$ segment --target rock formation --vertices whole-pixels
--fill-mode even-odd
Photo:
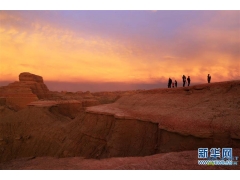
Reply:
[[[57,113],[68,117],[72,119],[75,118],[78,113],[82,110],[83,110],[82,106],[82,102],[75,100],[69,100],[51,101],[46,100],[42,101],[36,101],[29,104],[28,105],[28,106],[33,107],[45,107],[50,108],[49,111],[55,114]]]
[[[41,100],[39,101],[35,101],[28,104],[28,106],[37,107],[50,107],[50,111],[54,113],[58,113],[62,115],[66,116],[72,119],[76,117],[76,116],[79,112],[84,110],[84,108],[93,106],[98,105],[99,105],[99,102],[96,100],[85,100],[81,101],[77,100]]]
[[[19,75],[19,82],[15,82],[11,83],[7,86],[0,87],[0,96],[1,98],[5,98],[5,105],[15,110],[19,110],[25,107],[31,102],[41,99],[49,97],[49,91],[46,85],[44,84],[43,79],[41,76],[35,75],[30,73],[24,72]],[[1,104],[3,103],[2,101]]]
[[[32,90],[33,94],[36,94],[39,99],[49,98],[49,91],[46,85],[44,84],[43,79],[41,76],[36,75],[26,72],[19,74],[19,82],[25,86],[30,88]]]
[[[112,115],[116,118],[127,119],[135,119],[154,122],[159,124],[159,128],[168,131],[181,134],[186,136],[190,135],[202,138],[210,138],[222,134],[220,138],[227,137],[240,140],[240,110],[239,112],[240,104],[240,81],[232,81],[228,82],[223,82],[198,85],[190,87],[170,89],[159,89],[144,91],[143,92],[128,96],[123,96],[114,103],[87,108],[86,112],[98,114],[105,114]]]
[[[1,87],[0,88],[0,95],[1,99],[5,99],[5,101],[2,101],[1,105],[7,106],[7,107],[16,111],[24,108],[25,107],[31,102],[38,100],[38,98],[34,93],[33,95],[32,90],[21,83],[17,82],[15,82],[7,86]]]
[[[239,165],[231,166],[227,165],[223,166],[213,165],[215,166],[203,165],[198,165],[198,155],[196,149],[195,151],[191,151],[173,152],[157,154],[151,156],[139,157],[118,157],[100,160],[96,159],[88,159],[80,157],[59,158],[49,157],[35,157],[21,158],[21,159],[0,164],[0,169],[11,170],[238,170],[240,169]],[[240,154],[240,149],[232,149],[236,154]]]
[[[141,166],[141,163],[149,161],[155,164],[159,161],[163,164],[167,161],[161,158],[164,153],[182,152],[183,158],[190,159],[191,163],[197,156],[196,149],[200,147],[225,147],[240,148],[240,81],[232,81],[230,82],[224,82],[198,85],[184,88],[166,89],[154,89],[131,94],[120,97],[116,102],[109,104],[86,107],[83,106],[96,104],[84,103],[84,101],[69,100],[65,101],[39,101],[31,103],[28,107],[22,110],[3,117],[0,121],[0,163],[20,158],[36,156],[37,158],[45,156],[60,157],[81,157],[102,159],[94,162],[110,162],[112,158],[105,161],[101,158],[120,157],[131,157],[135,156],[136,160],[130,161],[136,165],[114,166],[115,169],[148,168],[152,169],[157,168],[167,168],[160,164],[153,166]],[[188,156],[182,151],[190,151],[195,150]],[[141,158],[138,163],[139,156],[150,156],[145,158]],[[200,166],[193,166],[196,168],[203,168]],[[177,160],[172,158],[171,163]],[[0,103],[5,103],[4,98]],[[180,169],[182,166],[175,166]],[[106,169],[111,168],[106,165]],[[127,163],[129,160],[123,160]]]

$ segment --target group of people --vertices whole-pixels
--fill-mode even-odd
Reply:
[[[183,75],[182,77],[183,81],[183,87],[185,87],[186,79],[187,79],[188,84],[189,87],[190,83],[191,80],[189,75],[188,78],[185,77],[187,76]]]
[[[176,89],[177,87],[177,81],[175,79],[175,83],[173,82],[171,78],[169,78],[168,84],[168,88],[171,88],[171,85],[173,89],[175,85]]]
[[[171,78],[169,78],[168,84],[168,88],[169,88],[173,87],[172,88],[176,87],[177,89],[177,82],[175,79],[175,83],[173,82]],[[186,81],[188,82],[188,85],[189,87],[191,80],[189,75],[187,79],[185,75],[182,76],[183,83],[183,87],[185,87]],[[209,75],[208,73],[207,80],[209,84],[211,80],[211,78],[210,73]]]

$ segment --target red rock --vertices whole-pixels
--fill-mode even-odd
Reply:
[[[0,97],[0,106],[2,106],[6,105],[6,98],[4,97]]]
[[[182,169],[184,159],[190,159],[191,163],[187,164],[183,169],[187,167],[192,168],[202,168],[196,164],[197,155],[196,151],[188,154],[181,152],[179,156],[183,159],[177,159],[178,154],[172,151],[195,150],[200,147],[225,147],[240,148],[240,114],[239,110],[240,104],[240,81],[234,81],[230,82],[214,83],[183,88],[167,89],[156,89],[129,94],[118,99],[115,103],[84,108],[87,110],[75,115],[76,117],[72,120],[67,117],[71,117],[71,111],[76,105],[73,101],[73,108],[71,108],[71,103],[64,102],[62,108],[58,102],[48,103],[47,108],[30,107],[23,110],[1,118],[0,128],[0,138],[3,139],[1,143],[4,149],[0,155],[0,162],[7,161],[12,159],[33,156],[71,157],[104,158],[110,158],[101,160],[93,160],[97,165],[92,168],[92,163],[86,162],[85,167],[87,169],[103,167],[107,169],[149,169],[165,169],[169,167],[174,167]],[[85,168],[82,166],[64,166],[64,161],[66,164],[67,159],[59,159],[61,166],[68,168]],[[125,159],[119,158],[119,161],[105,162],[111,161],[112,157],[126,157],[131,156]],[[169,155],[157,153],[170,152]],[[141,158],[133,156],[149,156]],[[162,154],[167,158],[161,159]],[[78,158],[72,165],[79,161]],[[46,168],[46,162],[42,167]],[[99,166],[105,163],[106,166]],[[52,168],[57,167],[52,164]],[[43,101],[35,104],[41,104]],[[142,166],[145,162],[146,166]]]
[[[240,81],[221,82],[217,83],[205,84],[182,88],[166,89],[157,89],[139,92],[140,93],[122,97],[112,104],[101,105],[87,108],[86,111],[91,113],[112,114],[116,118],[137,119],[159,123],[159,128],[168,131],[185,135],[191,135],[195,137],[206,138],[211,138],[214,136],[218,137],[221,133],[223,139],[234,138],[240,139],[240,110],[239,112],[240,104]]]
[[[24,72],[20,74],[19,77],[19,81],[21,82],[25,82],[30,81],[31,83],[31,81],[40,83],[44,83],[43,80],[44,79],[40,76],[32,74],[28,72]]]
[[[39,99],[48,98],[50,94],[48,89],[46,85],[44,84],[43,79],[41,76],[36,75],[29,73],[24,72],[19,75],[19,82],[14,82],[9,84],[8,86],[0,87],[0,96],[6,98],[6,105],[7,105],[15,110],[19,110],[25,107],[31,102],[35,101]]]
[[[35,75],[30,73],[24,72],[19,75],[19,80],[22,85],[30,88],[34,94],[36,94],[39,99],[49,98],[49,91],[46,85],[44,84],[43,79],[41,76]]]
[[[0,88],[0,96],[4,97],[5,99],[5,104],[10,108],[15,110],[19,110],[27,106],[30,102],[38,100],[38,97],[34,94],[32,92],[30,88],[22,86],[18,83],[14,83],[14,85],[6,86]]]
[[[180,152],[175,152],[163,153],[150,156],[140,157],[122,157],[103,159],[99,160],[97,159],[86,159],[82,157],[59,158],[49,157],[33,157],[23,158],[0,164],[0,169],[9,170],[240,170],[240,165],[231,166],[227,165],[223,166],[216,165],[212,166],[208,165],[198,165],[198,156],[197,151],[184,151]],[[240,149],[234,149],[235,154],[240,154]]]
[[[57,103],[57,111],[61,114],[65,116],[67,116],[73,119],[74,118],[75,118],[77,114],[82,108],[82,103],[80,101],[74,100],[67,100],[65,101],[61,101]]]
[[[74,119],[78,112],[82,110],[82,102],[75,100],[64,100],[56,101],[50,100],[45,100],[43,101],[38,101],[32,102],[27,106],[42,107],[51,107],[51,111],[56,113],[56,112],[60,114],[68,117]]]
[[[97,100],[91,99],[87,100],[83,100],[82,102],[82,106],[85,107],[95,106],[100,104],[101,103]]]
[[[28,106],[41,107],[49,107],[56,106],[57,105],[57,101],[49,100],[46,100],[42,101],[35,101],[28,104]]]

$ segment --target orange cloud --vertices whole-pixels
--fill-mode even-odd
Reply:
[[[33,30],[26,32],[13,28],[1,27],[0,34],[0,45],[2,48],[0,52],[1,66],[1,80],[11,79],[12,77],[16,76],[21,72],[29,71],[38,74],[43,75],[45,79],[52,80],[75,81],[81,80],[90,81],[125,81],[129,79],[130,70],[127,62],[118,55],[119,51],[126,55],[129,53],[126,47],[112,41],[103,39],[100,37],[90,37],[84,38],[79,34],[65,30],[60,30],[50,26],[45,26],[44,24],[32,23]],[[12,72],[10,77],[8,72]],[[8,77],[4,76],[8,73]]]
[[[0,14],[0,21],[1,25],[0,30],[0,81],[7,80],[15,80],[19,73],[28,71],[43,76],[45,80],[52,81],[62,81],[75,82],[79,81],[94,82],[149,82],[166,81],[169,76],[180,81],[183,74],[191,76],[195,82],[206,82],[206,74],[210,73],[215,81],[219,81],[240,78],[239,71],[239,53],[239,38],[236,38],[238,29],[223,29],[211,28],[209,24],[197,26],[186,27],[174,35],[173,41],[158,42],[150,39],[145,41],[141,38],[129,39],[123,39],[104,37],[97,33],[91,34],[82,31],[78,32],[68,29],[64,27],[60,28],[43,21],[35,21],[27,24],[22,17],[14,17],[14,14],[2,12]],[[219,23],[214,17],[209,23]],[[22,26],[25,22],[26,27]]]

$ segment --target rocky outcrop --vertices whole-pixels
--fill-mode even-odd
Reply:
[[[96,100],[85,100],[81,101],[75,100],[55,100],[57,101],[51,100],[39,100],[41,101],[37,101],[29,103],[28,106],[39,107],[50,107],[50,111],[56,114],[57,113],[62,114],[60,115],[66,116],[72,119],[75,118],[78,113],[84,110],[84,108],[92,106],[99,105],[99,102]]]
[[[31,82],[44,83],[43,80],[43,78],[41,76],[33,74],[26,72],[24,72],[20,74],[19,77],[19,81],[22,82]]]
[[[79,114],[73,121],[65,116],[60,116],[57,114],[52,112],[52,108],[57,106],[47,107],[41,107],[31,106],[1,119],[0,124],[0,147],[3,151],[0,155],[0,162],[22,157],[33,156],[55,156],[60,157],[83,156],[89,158],[103,158],[119,156],[142,156],[154,154],[156,151],[156,146],[158,134],[157,132],[158,126],[156,123],[147,122],[132,120],[116,119],[112,116],[100,115],[86,113]]]
[[[171,152],[142,157],[119,157],[97,160],[99,159],[88,159],[80,157],[59,158],[49,157],[33,157],[23,158],[16,160],[0,164],[0,169],[9,170],[238,170],[240,169],[239,165],[235,165],[229,166],[230,165],[220,166],[216,165],[212,166],[208,165],[198,165],[198,155],[196,150],[192,151]],[[240,154],[240,149],[233,149],[234,154]]]
[[[46,107],[42,107],[30,106],[30,107],[18,112],[2,118],[0,122],[0,148],[2,152],[0,155],[0,162],[7,161],[18,158],[36,156],[72,157],[77,156],[100,159],[114,157],[123,157],[144,156],[168,152],[190,150],[194,150],[200,147],[234,147],[232,148],[240,147],[240,141],[232,138],[224,138],[219,140],[217,137],[207,138],[200,138],[193,136],[188,136],[164,130],[159,128],[159,124],[148,121],[115,117],[109,114],[89,113],[80,113],[72,120],[64,116],[60,116],[50,109],[56,106]]]
[[[4,97],[0,97],[0,106],[2,106],[6,105],[6,98]]]
[[[19,74],[19,83],[20,83],[25,86],[30,88],[34,94],[36,94],[39,99],[49,98],[49,91],[46,85],[44,84],[43,79],[41,76],[36,75],[26,72]]]
[[[122,97],[112,104],[94,106],[85,108],[82,103],[76,102],[66,101],[62,104],[56,101],[40,101],[33,103],[27,108],[21,111],[2,117],[0,123],[0,149],[2,149],[2,153],[0,153],[0,161],[6,161],[17,158],[33,156],[45,156],[68,157],[80,156],[90,158],[100,158],[135,156],[144,156],[162,153],[177,151],[195,150],[200,147],[225,147],[240,148],[240,140],[239,136],[240,128],[240,114],[239,110],[240,104],[240,81],[227,82],[207,84],[183,88],[167,89],[158,89],[141,92]],[[77,112],[79,107],[81,110]],[[70,112],[75,109],[76,111]]]
[[[128,96],[123,96],[114,103],[86,108],[87,112],[95,113],[110,114],[117,118],[123,118],[136,119],[154,122],[159,124],[159,128],[167,131],[181,134],[189,137],[189,135],[201,138],[210,138],[220,136],[222,138],[226,138],[230,137],[234,139],[240,139],[240,110],[239,112],[240,104],[240,81],[233,81],[198,85],[190,87],[169,89],[158,89],[145,91]]]
[[[158,124],[150,122],[144,121],[120,119],[116,119],[111,115],[95,114],[87,113],[82,116],[78,117],[69,125],[68,129],[72,129],[72,131],[68,133],[72,140],[78,141],[78,144],[69,144],[69,149],[75,149],[78,156],[82,156],[90,158],[106,158],[113,157],[136,156],[141,156],[150,155],[155,153],[157,148]]]
[[[97,100],[91,99],[87,100],[83,100],[82,102],[82,106],[85,107],[89,107],[98,105],[101,103]]]
[[[7,86],[0,87],[0,96],[1,98],[5,98],[5,105],[6,105],[15,110],[19,110],[25,107],[31,102],[41,99],[49,97],[49,91],[46,85],[44,84],[43,79],[41,76],[35,75],[30,73],[24,72],[19,75],[19,82],[15,82],[11,83]]]
[[[38,100],[38,97],[34,94],[32,92],[30,88],[26,87],[21,84],[17,82],[16,83],[12,83],[11,85],[3,87],[0,87],[0,95],[1,99],[6,99],[4,101],[2,100],[1,106],[2,105],[4,105],[16,111],[22,109],[27,106],[30,102]]]
[[[28,105],[28,106],[44,108],[45,107],[49,108],[50,112],[51,112],[54,114],[60,114],[64,116],[66,116],[72,119],[76,117],[76,115],[82,110],[82,104],[80,101],[74,100],[66,100],[54,101],[50,101],[44,100],[46,101],[36,101],[29,104]]]

